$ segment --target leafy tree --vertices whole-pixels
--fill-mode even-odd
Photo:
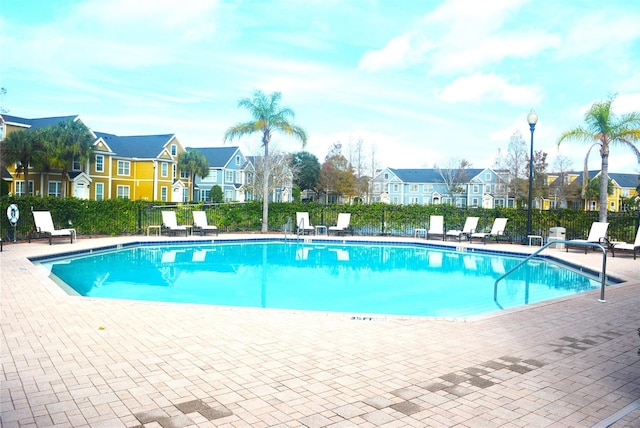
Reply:
[[[35,162],[36,160],[45,156],[45,150],[41,138],[41,132],[38,130],[25,129],[12,132],[2,141],[2,159],[5,165],[17,163],[17,172],[24,174],[25,189],[24,187],[25,195],[29,195],[29,165]]]
[[[264,151],[263,194],[269,195],[268,189],[270,168],[269,147],[273,132],[280,132],[299,139],[304,147],[307,141],[307,135],[304,129],[291,123],[290,120],[294,118],[294,112],[289,107],[280,107],[281,93],[277,92],[267,95],[260,91],[255,91],[252,99],[246,98],[239,101],[238,106],[247,109],[252,117],[252,120],[234,125],[225,132],[224,138],[225,142],[257,132],[262,132],[262,144]],[[262,229],[263,233],[268,231],[268,198],[263,198]]]
[[[93,146],[94,138],[90,131],[81,121],[75,120],[67,120],[58,123],[54,126],[41,129],[47,159],[43,159],[44,163],[52,168],[59,168],[62,172],[62,197],[66,196],[67,181],[68,179],[67,173],[74,160],[83,165],[90,160],[93,152]]]
[[[457,198],[457,196],[465,193],[465,184],[468,183],[471,177],[467,169],[471,167],[471,163],[464,159],[456,160],[451,158],[442,169],[436,165],[434,165],[434,169],[436,169],[442,178],[446,187],[446,191],[450,198],[454,206]]]
[[[620,145],[628,148],[640,161],[640,151],[635,144],[640,138],[640,113],[634,112],[618,116],[614,114],[611,108],[615,95],[606,100],[595,102],[585,114],[584,118],[586,125],[562,133],[558,141],[558,145],[565,141],[575,140],[592,143],[585,157],[583,181],[583,186],[587,185],[588,171],[588,159],[592,148],[599,147],[601,159],[601,177],[599,197],[599,221],[607,222],[607,196],[609,157],[611,146]]]
[[[211,189],[210,194],[210,198],[211,202],[216,203],[220,203],[224,202],[224,197],[222,189],[219,185],[214,185]]]
[[[290,164],[293,170],[298,172],[294,174],[293,183],[296,185],[302,190],[311,190],[315,189],[319,179],[321,167],[321,165],[316,156],[311,153],[304,151],[293,153]]]
[[[342,154],[341,149],[342,145],[339,143],[334,143],[329,152],[321,169],[318,187],[326,192],[327,198],[329,194],[333,193],[339,196],[344,196],[348,197],[355,196],[355,177],[353,168]]]
[[[533,196],[534,198],[546,196],[548,187],[547,178],[547,170],[548,166],[547,159],[547,153],[543,151],[534,151],[533,164]],[[527,162],[527,176],[529,172],[529,165]],[[528,162],[528,155],[527,160]]]
[[[188,171],[189,175],[188,183],[189,193],[194,200],[194,192],[195,176],[206,177],[209,173],[209,165],[205,156],[200,152],[196,150],[188,150],[181,153],[178,157],[178,168],[183,171]]]

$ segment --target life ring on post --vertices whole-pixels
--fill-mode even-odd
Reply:
[[[15,204],[11,204],[7,209],[7,217],[11,225],[15,226],[17,223],[19,219],[19,209],[17,205]]]

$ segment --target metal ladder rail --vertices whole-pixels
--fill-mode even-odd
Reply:
[[[586,242],[578,242],[567,240],[554,240],[544,245],[533,253],[520,262],[515,266],[500,276],[494,283],[494,300],[497,304],[497,286],[499,282],[518,268],[540,253],[551,245],[558,244],[563,244],[571,246],[599,248],[602,252],[603,256],[601,279],[601,289],[599,302],[606,302],[605,297],[606,275],[606,250],[600,243]]]
[[[297,237],[297,241],[299,241],[300,235],[300,231],[301,229],[304,230],[304,218],[301,218],[299,223],[297,225],[297,229],[296,233]]]

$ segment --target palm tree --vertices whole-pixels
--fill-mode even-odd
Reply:
[[[593,143],[587,152],[584,165],[583,188],[583,195],[588,179],[588,159],[592,148],[599,147],[602,162],[601,167],[599,202],[599,222],[607,222],[607,201],[609,177],[608,173],[610,146],[615,145],[621,145],[630,149],[640,161],[640,151],[635,144],[640,138],[640,113],[635,112],[617,116],[612,112],[611,106],[616,96],[612,96],[608,100],[595,102],[585,114],[586,127],[580,127],[564,132],[558,140],[558,145],[567,140],[575,140]]]
[[[24,176],[24,195],[29,195],[29,166],[38,159],[42,158],[45,154],[39,130],[33,130],[28,129],[11,132],[2,142],[3,161],[5,165],[14,163],[18,163],[18,172],[22,172]]]
[[[75,159],[82,166],[90,159],[93,152],[93,144],[95,140],[88,128],[81,122],[77,120],[68,120],[58,123],[52,127],[44,128],[43,132],[49,165],[61,169],[63,186],[62,187],[62,196],[66,197],[68,171]]]
[[[192,149],[181,153],[178,158],[178,167],[180,170],[189,172],[189,177],[188,186],[191,198],[194,198],[194,192],[192,188],[192,184],[195,184],[195,175],[199,176],[203,178],[207,176],[209,172],[209,165],[207,159],[201,152]]]
[[[263,233],[268,231],[268,208],[269,196],[268,189],[270,169],[269,154],[269,145],[274,131],[278,131],[290,136],[294,136],[301,141],[304,149],[307,141],[307,135],[304,129],[293,124],[288,120],[294,118],[294,113],[289,107],[280,107],[281,93],[277,92],[267,95],[260,91],[255,91],[252,99],[246,98],[239,101],[238,107],[246,108],[251,115],[253,120],[234,125],[225,132],[224,141],[230,141],[236,138],[249,135],[258,132],[262,132],[262,145],[264,149],[263,192],[263,206],[262,229]]]

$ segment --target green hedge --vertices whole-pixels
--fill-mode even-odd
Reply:
[[[20,219],[16,227],[17,239],[25,239],[34,227],[30,210],[46,210],[51,212],[56,228],[74,227],[80,235],[133,235],[146,233],[148,225],[161,225],[161,210],[166,209],[176,210],[179,224],[192,224],[191,210],[205,210],[210,224],[216,224],[222,232],[259,232],[261,228],[262,206],[260,202],[217,204],[176,204],[118,199],[95,201],[72,198],[37,197],[5,197],[0,198],[2,213],[0,228],[2,239],[13,239],[13,228],[6,217],[6,208],[13,203],[19,205]],[[351,226],[355,234],[412,236],[416,228],[427,228],[431,214],[444,216],[446,229],[462,228],[467,216],[480,216],[478,230],[489,230],[495,217],[508,217],[507,232],[515,242],[521,242],[526,235],[527,210],[511,208],[484,209],[480,208],[458,208],[448,205],[410,205],[406,206],[382,204],[326,205],[315,203],[294,202],[290,203],[271,203],[269,207],[269,231],[283,231],[288,223],[290,231],[294,231],[296,212],[307,211],[312,225],[335,225],[340,212],[351,212]],[[598,213],[572,210],[555,210],[551,211],[533,211],[533,234],[546,236],[550,227],[561,226],[566,228],[568,239],[585,237],[593,221],[598,221]],[[609,235],[615,240],[633,241],[640,222],[637,211],[629,212],[609,213]]]

